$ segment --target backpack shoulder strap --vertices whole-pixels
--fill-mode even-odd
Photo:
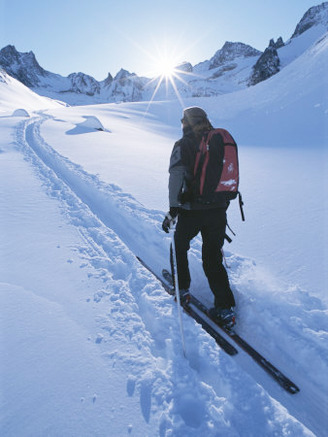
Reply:
[[[211,136],[215,134],[220,134],[222,137],[224,143],[227,144],[231,144],[235,145],[236,144],[232,136],[226,129],[220,128],[216,128],[211,131],[212,135]]]

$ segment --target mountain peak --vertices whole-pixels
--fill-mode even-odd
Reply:
[[[111,74],[109,72],[108,75],[106,79],[104,80],[104,84],[105,86],[109,86],[113,81],[113,78]]]
[[[325,2],[319,5],[311,7],[304,15],[300,21],[297,25],[295,30],[291,38],[297,37],[312,27],[320,24],[324,26],[328,31],[328,2]]]
[[[176,66],[175,69],[176,70],[181,73],[191,73],[193,70],[193,68],[190,62],[184,61]]]
[[[212,69],[218,67],[227,61],[231,61],[237,58],[242,57],[248,57],[257,56],[261,55],[261,52],[250,46],[246,44],[239,42],[231,42],[227,41],[220,50],[218,50],[215,54],[210,60],[210,64],[209,69]]]
[[[14,60],[18,61],[23,58],[25,62],[28,61],[33,63],[34,64],[38,65],[39,68],[41,68],[36,59],[35,54],[31,51],[23,53],[17,51],[16,47],[13,45],[7,45],[7,46],[0,50],[0,58],[8,63]]]
[[[69,91],[75,92],[81,94],[85,94],[91,96],[96,95],[94,94],[99,94],[100,90],[100,86],[99,84],[93,77],[83,73],[79,72],[80,73],[73,73],[68,76],[68,79],[70,79],[72,86],[71,90]]]
[[[13,53],[18,53],[14,45],[8,45],[6,46],[0,50],[0,53],[4,53],[8,54]]]
[[[130,72],[122,68],[121,69],[116,75],[114,79],[115,80],[119,80],[124,79],[131,76],[135,76],[135,74],[134,73],[130,73]]]
[[[8,66],[13,62],[17,61],[20,55],[20,54],[13,45],[7,45],[7,46],[1,49],[0,52],[0,60],[1,64],[4,68]]]
[[[7,73],[20,81],[24,84],[29,87],[33,87],[39,85],[39,76],[46,76],[48,73],[41,67],[37,61],[33,51],[25,53],[18,52],[14,45],[8,45],[0,51],[0,65],[4,68]]]

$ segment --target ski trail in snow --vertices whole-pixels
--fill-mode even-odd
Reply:
[[[149,302],[161,299],[168,302],[162,292],[156,289],[145,290],[144,281],[145,276],[149,278],[150,284],[154,284],[153,279],[138,266],[133,254],[138,254],[160,271],[167,262],[169,239],[159,231],[163,215],[161,211],[148,211],[131,196],[121,191],[118,187],[101,182],[96,176],[86,173],[82,168],[59,154],[44,141],[40,134],[40,125],[49,117],[44,115],[40,118],[33,119],[23,123],[18,132],[18,141],[40,169],[40,159],[44,165],[41,172],[52,195],[62,200],[65,204],[71,220],[78,228],[86,243],[86,247],[82,249],[91,263],[100,273],[103,269],[104,279],[109,273],[122,280],[122,288],[119,293],[125,289],[144,289],[140,295],[135,296],[140,316],[153,336],[156,346],[151,348],[153,355],[165,345],[159,347],[164,338],[163,331],[173,332],[170,324],[166,319],[165,311],[169,311],[167,306],[161,312],[156,304],[158,314],[152,314],[153,307]],[[306,412],[298,411],[298,403],[283,396],[279,400],[301,421]],[[229,259],[235,269],[243,265],[244,260],[230,254]],[[318,410],[318,416],[324,413],[320,396],[312,396]],[[142,393],[145,400],[150,386],[149,381],[143,385]],[[127,276],[126,265],[132,265],[134,274]],[[207,382],[213,386],[217,384],[211,377],[207,377]],[[94,298],[101,299],[109,293],[105,291]],[[197,253],[197,242],[194,249],[198,263],[200,257]],[[176,335],[174,345],[179,344],[180,339]],[[309,383],[307,389],[311,394],[312,388]],[[148,406],[143,413],[148,416]],[[121,319],[119,326],[124,330]],[[110,259],[115,255],[115,263]],[[119,308],[122,302],[117,299]],[[301,390],[305,387],[300,382]],[[121,264],[116,262],[119,257]],[[269,332],[272,327],[269,322]],[[154,321],[157,317],[160,322]],[[284,348],[280,351],[285,354]]]
[[[160,232],[156,235],[154,229],[160,230],[163,215],[161,211],[150,211],[145,208],[130,195],[121,191],[119,187],[112,184],[103,183],[97,176],[88,173],[80,166],[59,154],[44,141],[40,133],[40,126],[49,116],[45,116],[26,125],[26,142],[48,167],[52,169],[61,180],[67,184],[83,203],[87,205],[94,215],[103,223],[119,235],[124,242],[135,254],[147,259],[147,255],[153,253],[152,248],[159,253],[158,265],[162,268],[167,262],[167,252],[163,253],[163,249],[159,250],[165,240],[167,247],[169,239]],[[138,253],[143,248],[143,253]]]
[[[156,413],[160,411],[159,424],[159,435],[184,435],[197,436],[201,428],[206,435],[215,436],[218,429],[224,430],[229,419],[231,408],[225,398],[216,394],[212,387],[203,383],[194,367],[192,353],[189,368],[181,357],[181,348],[178,330],[174,326],[176,317],[172,301],[158,286],[157,282],[142,268],[133,255],[112,230],[105,227],[89,209],[61,179],[57,177],[49,165],[45,166],[33,151],[27,150],[28,155],[38,172],[51,195],[61,200],[64,214],[68,214],[86,242],[85,246],[79,248],[85,259],[91,263],[104,283],[104,288],[93,295],[95,303],[105,299],[109,312],[98,317],[104,332],[96,338],[96,343],[106,351],[106,339],[122,339],[122,346],[130,341],[139,349],[139,353],[134,352],[132,347],[127,350],[117,350],[111,353],[110,362],[117,360],[131,372],[127,382],[127,391],[130,397],[139,394],[141,412],[147,424]],[[18,140],[21,148],[36,143],[29,128],[40,121],[28,122],[26,132],[24,123],[18,131]],[[212,354],[219,360],[221,352],[211,345],[202,345],[201,336],[194,348],[201,351],[204,347],[213,348]],[[192,320],[187,320],[185,329],[195,332]],[[29,143],[24,143],[25,132]],[[202,336],[202,328],[197,328]],[[48,164],[47,156],[42,155]],[[217,411],[223,412],[218,416]]]
[[[223,373],[231,374],[240,372],[236,364],[230,361],[191,319],[186,318],[185,323],[186,335],[190,345],[187,363],[182,357],[176,312],[172,299],[167,296],[148,272],[143,269],[130,251],[110,228],[106,227],[68,185],[65,170],[61,169],[62,178],[57,176],[61,171],[54,172],[51,166],[57,166],[56,156],[48,156],[37,141],[33,129],[40,124],[40,120],[32,120],[20,127],[18,134],[18,142],[25,150],[48,190],[49,194],[61,200],[64,214],[68,214],[69,218],[80,232],[86,242],[85,246],[79,248],[85,259],[91,263],[104,283],[104,289],[94,294],[94,302],[105,300],[109,313],[99,316],[99,323],[103,329],[103,334],[97,336],[96,343],[106,351],[106,341],[113,337],[118,340],[122,338],[122,345],[127,344],[127,339],[132,341],[140,351],[140,355],[128,350],[117,350],[111,353],[110,357],[111,362],[117,360],[129,369],[131,373],[127,382],[127,391],[132,396],[139,394],[141,412],[147,424],[156,413],[160,410],[159,435],[170,434],[177,437],[181,435],[196,436],[200,433],[214,437],[219,432],[225,432],[228,423],[232,435],[239,435],[233,428],[240,426],[239,419],[235,420],[232,415],[233,409],[229,399],[231,391],[238,400],[238,387],[231,388],[229,382],[223,383]],[[254,389],[254,408],[259,408],[258,399],[264,396],[270,421],[278,415],[278,411],[264,391],[246,375],[242,378]],[[286,412],[290,429],[297,429],[301,435],[308,435],[305,429]],[[203,369],[201,356],[211,356],[211,362]],[[245,402],[245,397],[240,396],[241,402]],[[73,179],[74,183],[78,184],[78,178]],[[218,373],[219,363],[222,374]]]

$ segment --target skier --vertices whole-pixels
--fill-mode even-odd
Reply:
[[[192,193],[192,187],[196,157],[203,135],[213,129],[205,111],[198,107],[190,107],[183,110],[182,126],[183,134],[182,138],[175,143],[170,159],[169,176],[169,202],[170,208],[164,219],[162,226],[163,230],[168,233],[172,225],[177,221],[175,233],[175,243],[177,263],[178,283],[182,302],[189,302],[189,289],[191,280],[188,262],[188,252],[191,240],[200,232],[202,237],[202,256],[203,268],[214,296],[214,307],[209,310],[211,316],[216,318],[219,323],[230,328],[235,324],[235,316],[234,312],[235,302],[230,286],[227,272],[222,262],[222,249],[224,242],[227,221],[225,213],[230,203],[223,196],[211,202],[202,202],[202,198],[195,198]],[[219,133],[213,137],[215,143],[222,146],[223,139]]]

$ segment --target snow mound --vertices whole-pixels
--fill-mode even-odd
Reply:
[[[67,134],[72,135],[87,133],[93,132],[95,130],[107,132],[110,132],[110,130],[106,129],[100,121],[96,116],[84,116],[82,117],[86,120],[81,123],[77,124],[74,128],[66,132]]]
[[[13,112],[12,116],[15,117],[25,117],[29,118],[30,116],[30,114],[24,109],[17,109]]]
[[[105,131],[105,129],[104,127],[98,118],[94,116],[84,116],[85,120],[80,126],[83,127],[90,128],[98,130]]]

